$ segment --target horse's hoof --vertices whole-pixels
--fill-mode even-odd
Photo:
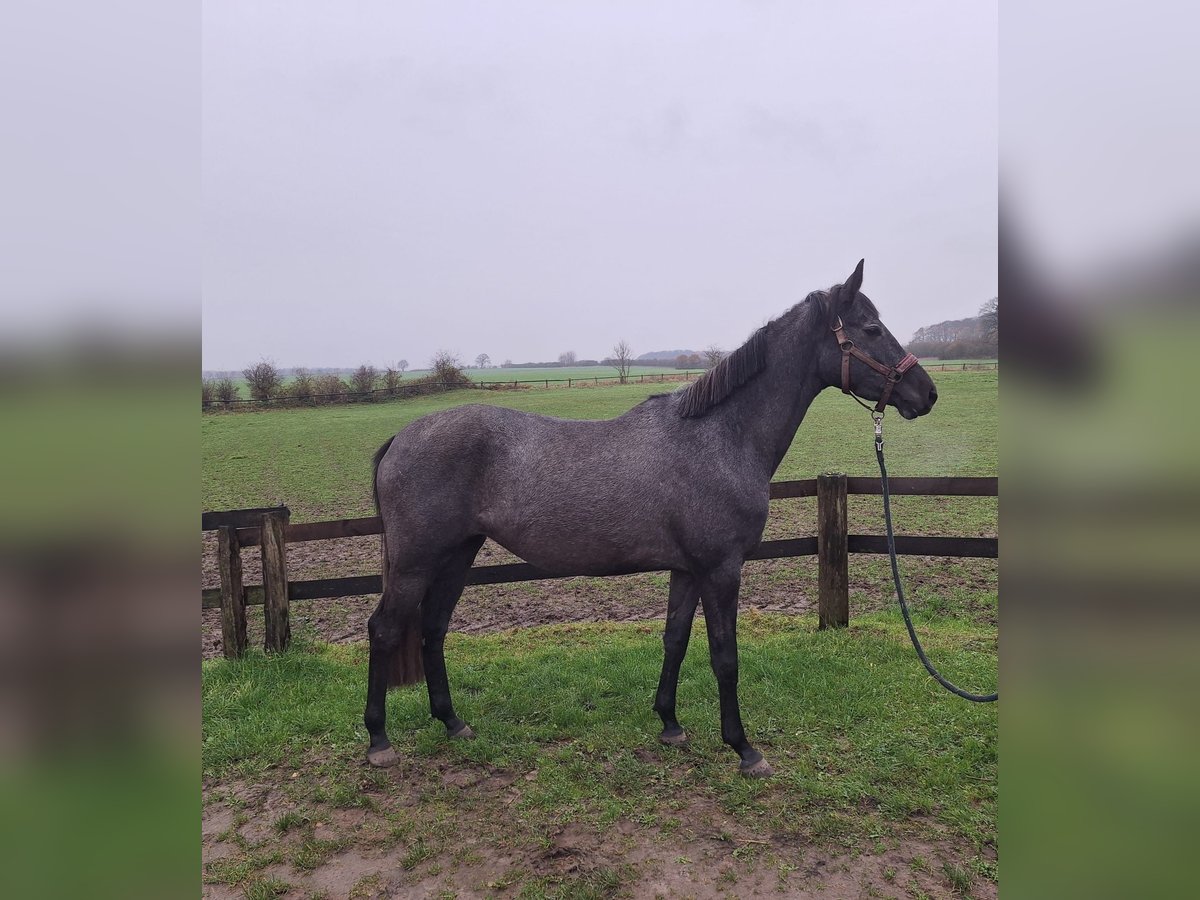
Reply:
[[[367,760],[371,766],[381,768],[386,768],[394,765],[400,760],[394,748],[390,746],[378,749],[368,750],[367,756]]]
[[[470,726],[464,722],[455,730],[447,733],[450,739],[463,740],[470,740],[474,739],[476,735]]]
[[[681,729],[675,733],[662,732],[659,737],[660,742],[667,745],[682,745],[687,743],[688,739],[686,732]]]
[[[748,778],[765,778],[773,775],[773,769],[765,759],[760,757],[757,761],[749,765],[743,764],[739,767],[740,774]]]

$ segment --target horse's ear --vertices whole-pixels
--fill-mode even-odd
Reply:
[[[862,286],[863,276],[864,258],[860,260],[851,276],[845,281],[840,292],[840,300],[845,304],[851,303],[857,296]]]

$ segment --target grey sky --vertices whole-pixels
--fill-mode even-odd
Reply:
[[[237,369],[266,354],[282,365],[381,365],[402,357],[422,366],[438,348],[517,361],[553,359],[564,349],[599,358],[624,336],[635,351],[739,344],[752,329],[815,289],[840,280],[865,256],[867,290],[902,341],[920,324],[970,314],[996,290],[997,23],[992,4],[600,3],[357,4],[208,0],[204,28],[204,366]]]

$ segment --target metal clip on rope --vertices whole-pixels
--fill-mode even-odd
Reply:
[[[896,592],[906,627],[915,651],[926,670],[936,681],[949,691],[967,700],[978,703],[995,702],[998,698],[998,692],[985,695],[972,694],[956,686],[941,675],[928,659],[917,636],[905,598],[898,567],[890,504],[889,482],[883,452],[882,422],[883,416],[882,412],[872,413],[875,425],[875,448],[881,476],[883,502],[886,528],[887,544]]]

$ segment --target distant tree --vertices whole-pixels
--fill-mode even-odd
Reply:
[[[511,359],[506,359],[502,365],[502,367],[507,368],[512,367],[513,363]]]
[[[614,345],[610,364],[615,368],[619,376],[620,383],[624,385],[627,381],[629,370],[633,359],[632,354],[632,349],[626,340],[622,339]]]
[[[314,378],[306,368],[296,368],[293,373],[293,378],[288,393],[295,399],[301,401],[310,401],[314,393]]]
[[[576,351],[570,350],[559,354],[558,361],[561,366],[572,366],[576,364],[577,360]]]
[[[388,366],[385,370],[383,377],[383,385],[389,394],[394,394],[398,388],[402,380],[402,373],[396,367]]]
[[[476,357],[475,364],[476,368],[485,369],[491,364],[490,356],[486,353],[481,353]]]
[[[400,373],[406,372],[409,366],[409,362],[405,359],[401,359],[397,362],[396,367]]]
[[[357,368],[351,377],[351,385],[353,392],[361,394],[368,394],[374,390],[378,381],[378,371],[371,365],[364,364]]]
[[[707,368],[711,368],[717,365],[724,357],[726,353],[714,343],[703,351],[704,361]]]
[[[979,311],[979,316],[981,320],[985,337],[995,339],[998,334],[998,297],[993,297],[983,303]]]
[[[283,382],[273,361],[262,359],[259,363],[243,370],[243,375],[249,386],[252,398],[259,400],[269,400],[278,393]]]
[[[231,378],[225,377],[218,380],[214,383],[214,391],[217,399],[223,403],[227,404],[239,398],[239,392],[237,384]]]

